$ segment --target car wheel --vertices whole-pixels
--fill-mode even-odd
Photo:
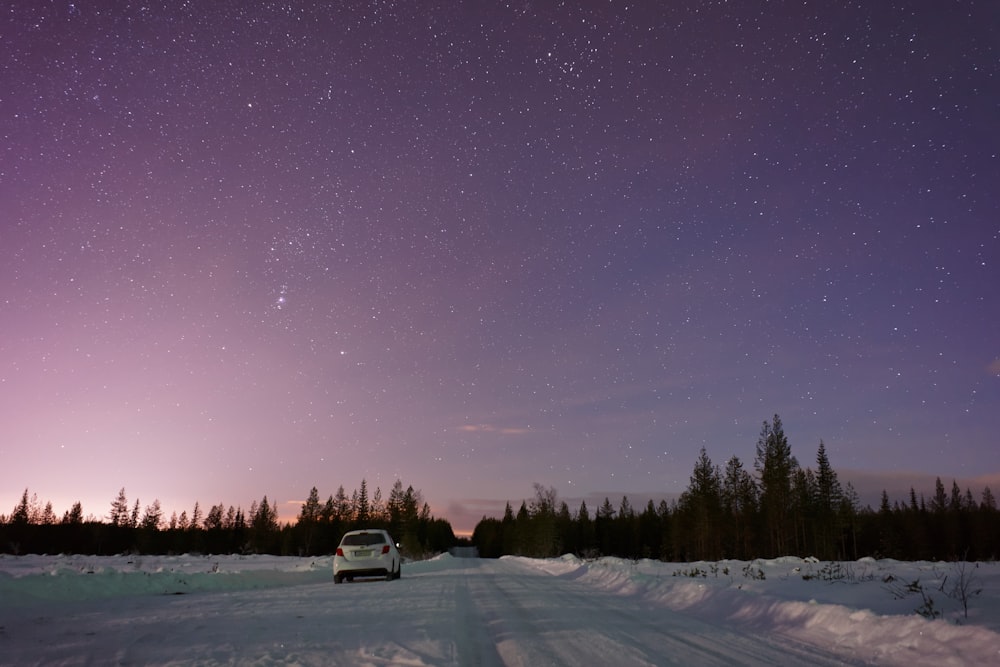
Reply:
[[[343,579],[341,575],[335,575],[334,578],[334,584],[338,584],[342,583]]]

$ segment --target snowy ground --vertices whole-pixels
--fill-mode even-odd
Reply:
[[[669,564],[652,561],[505,558],[500,560],[442,558],[404,565],[402,580],[332,584],[331,558],[208,556],[146,557],[0,556],[0,665],[96,665],[199,664],[280,665],[752,665],[1000,665],[1000,564],[909,563],[867,560],[848,563],[821,563],[788,558],[769,561]],[[966,582],[968,617],[954,586]],[[942,614],[933,621],[913,611]]]

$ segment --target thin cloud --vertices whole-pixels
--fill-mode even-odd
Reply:
[[[466,424],[455,427],[455,430],[471,433],[497,433],[503,435],[523,435],[531,432],[530,427],[501,427],[490,424]]]

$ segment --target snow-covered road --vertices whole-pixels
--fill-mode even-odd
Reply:
[[[512,560],[496,561],[472,561],[476,569],[459,571],[437,581],[443,582],[442,599],[452,597],[458,636],[467,638],[456,644],[455,664],[520,666],[551,665],[762,665],[789,664],[846,665],[842,659],[786,641],[777,642],[721,628],[682,613],[650,605],[635,598],[595,590],[572,579],[543,574]]]
[[[196,586],[186,593],[182,579],[158,594],[114,594],[109,597],[68,595],[61,601],[27,599],[17,605],[0,604],[0,663],[14,665],[146,665],[153,664],[254,665],[444,665],[470,666],[613,665],[831,665],[858,664],[780,636],[760,636],[724,623],[714,624],[638,597],[599,590],[577,578],[578,569],[552,574],[518,560],[447,559],[410,565],[399,582],[363,581],[335,586],[325,567],[280,573],[292,578],[281,582],[272,580],[262,588]]]

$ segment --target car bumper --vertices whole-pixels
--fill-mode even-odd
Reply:
[[[347,575],[360,577],[386,575],[392,572],[392,563],[391,559],[376,559],[360,561],[351,561],[337,557],[334,563],[334,575]]]

